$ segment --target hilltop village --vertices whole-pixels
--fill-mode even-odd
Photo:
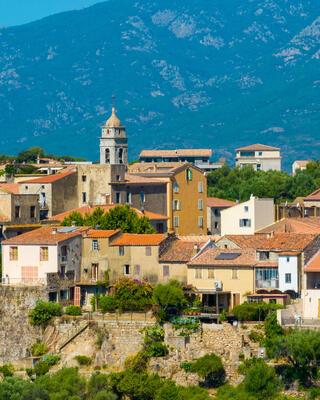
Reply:
[[[280,331],[289,327],[310,328],[309,335],[320,324],[320,189],[292,202],[276,204],[273,198],[260,198],[253,195],[244,203],[207,196],[207,175],[225,166],[225,158],[212,162],[212,149],[143,150],[137,161],[128,164],[128,136],[113,107],[111,116],[102,128],[100,140],[100,162],[73,161],[59,161],[38,156],[30,165],[36,172],[31,174],[15,173],[9,168],[17,163],[2,162],[0,180],[0,224],[2,267],[0,294],[2,305],[0,325],[2,329],[0,363],[28,370],[37,376],[36,366],[47,362],[39,356],[50,352],[50,357],[59,357],[62,366],[84,365],[88,368],[122,370],[129,365],[124,362],[129,356],[134,357],[140,348],[149,349],[146,339],[149,333],[154,343],[162,343],[150,357],[149,370],[182,386],[197,385],[209,377],[190,365],[200,358],[212,353],[223,359],[226,380],[236,385],[243,381],[236,367],[245,359],[271,359],[271,352],[258,326],[267,316]],[[253,144],[236,150],[236,166],[243,168],[249,165],[256,171],[281,171],[281,149],[261,144]],[[292,175],[307,168],[309,161],[294,161]],[[43,353],[30,350],[34,344],[43,345]],[[150,333],[159,324],[160,334]],[[94,347],[97,335],[101,346]],[[51,314],[48,320],[42,319],[45,313]],[[141,398],[117,392],[132,399]]]

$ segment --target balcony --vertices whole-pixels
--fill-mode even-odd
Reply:
[[[255,285],[256,289],[278,289],[279,287],[279,279],[274,278],[272,279],[263,280],[261,279],[255,281]]]

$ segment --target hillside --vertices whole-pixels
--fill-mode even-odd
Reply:
[[[135,158],[142,148],[195,147],[212,147],[216,157],[225,156],[232,161],[236,146],[257,142],[281,146],[286,168],[295,159],[318,158],[319,100],[320,17],[317,2],[309,0],[226,1],[208,0],[172,0],[133,2],[129,0],[111,0],[83,10],[62,13],[26,25],[0,29],[0,152],[13,153],[32,145],[43,146],[48,152],[97,159],[100,128],[110,113],[111,93],[115,94],[119,118],[127,127],[131,159]]]

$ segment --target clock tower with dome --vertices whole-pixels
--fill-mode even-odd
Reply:
[[[126,136],[126,128],[121,125],[121,121],[117,118],[114,105],[113,104],[112,114],[103,127],[102,125],[102,135],[100,139],[100,164],[119,165],[123,164],[123,165],[127,166],[128,160],[128,139]]]

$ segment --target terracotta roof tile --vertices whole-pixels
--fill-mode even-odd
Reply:
[[[212,155],[212,150],[210,149],[178,149],[176,150],[144,150],[140,153],[139,157],[171,157],[190,156],[198,156],[211,157]]]
[[[31,183],[52,183],[59,180],[64,178],[70,175],[75,173],[75,171],[69,171],[67,172],[62,173],[58,173],[51,175],[47,175],[40,178],[32,179],[20,182],[19,181],[20,184]]]
[[[320,199],[320,188],[318,189],[312,193],[305,197],[304,196],[304,201],[319,201]]]
[[[168,182],[169,181],[165,178],[148,177],[137,175],[131,173],[127,173],[126,175],[125,173],[125,182],[113,182],[115,183],[124,184],[122,183],[141,184],[146,183],[146,184],[150,183],[155,184],[160,184]]]
[[[195,254],[195,247],[197,244],[200,248],[204,246],[207,241],[189,241],[177,240],[172,243],[170,247],[160,256],[160,262],[172,262],[181,263],[181,262],[185,263],[189,261]]]
[[[91,229],[87,231],[86,237],[91,238],[109,238],[121,231],[119,230],[99,230]]]
[[[119,204],[115,204],[111,205],[99,205],[91,206],[87,205],[61,213],[51,217],[50,220],[55,221],[63,221],[65,217],[67,217],[73,212],[78,212],[83,216],[85,216],[85,214],[91,215],[97,208],[100,208],[104,210],[104,212],[108,212],[111,209],[117,206],[119,206]],[[137,209],[131,207],[131,209],[135,211],[140,218],[144,216],[146,216],[151,220],[164,220],[169,218],[167,216],[151,212],[145,210],[144,213],[141,211]]]
[[[249,248],[254,249],[259,248],[259,247],[264,241],[267,237],[267,234],[261,234],[257,235],[225,235],[224,237],[231,241],[235,244],[240,248],[242,249]],[[217,245],[219,248],[219,242],[218,240]]]
[[[0,189],[1,189],[7,192],[14,194],[19,194],[19,184],[17,183],[0,183]]]
[[[73,229],[70,227],[63,227],[44,227],[30,231],[20,235],[13,237],[2,242],[2,245],[11,245],[15,244],[19,245],[46,244],[55,244],[83,234],[90,227],[75,227],[73,231],[65,232],[64,228],[68,228]],[[57,232],[53,233],[56,228]]]
[[[150,174],[153,178],[159,179],[156,175],[167,175],[169,176],[174,174],[178,170],[187,166],[192,166],[197,169],[198,168],[190,163],[186,162],[157,162],[148,163],[143,162],[139,163],[136,163],[130,166],[129,167],[129,174],[140,174],[146,176]]]
[[[120,237],[111,243],[111,246],[154,246],[158,245],[165,239],[165,235],[163,234],[137,234],[123,233]]]
[[[305,268],[305,272],[320,272],[320,252],[318,252],[308,263]]]
[[[256,264],[256,267],[278,267],[278,263],[264,262],[260,262]]]
[[[248,146],[236,149],[236,151],[251,151],[249,150],[258,151],[278,151],[281,149],[279,148],[273,147],[261,144],[254,144]]]
[[[209,248],[197,257],[187,264],[190,266],[205,266],[203,265],[212,266],[254,266],[256,262],[255,257],[255,251],[251,249],[237,250],[221,249],[213,248]],[[233,259],[217,259],[217,257],[224,257],[224,254],[232,254],[239,255]],[[227,258],[229,257],[225,256]]]
[[[308,234],[286,233],[276,233],[274,236],[266,239],[258,246],[258,249],[263,250],[276,250],[289,251],[291,250],[296,251],[303,250],[313,242],[319,235],[317,234]]]
[[[231,207],[237,204],[236,202],[223,199],[221,199],[213,197],[207,197],[207,206],[209,207],[222,208],[226,208]]]
[[[257,233],[269,233],[273,232],[275,233],[279,232],[288,233],[320,233],[320,217],[307,217],[305,218],[287,218],[277,222],[258,231]]]
[[[297,160],[293,162],[298,165],[300,167],[306,167],[309,162],[310,164],[311,160]]]

